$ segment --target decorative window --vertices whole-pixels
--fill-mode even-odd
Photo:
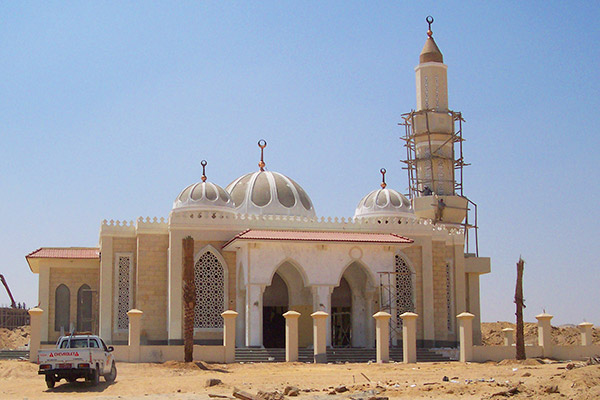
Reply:
[[[446,293],[447,315],[447,328],[449,332],[453,332],[453,324],[454,320],[453,315],[453,286],[452,271],[451,267],[448,262],[446,265]]]
[[[127,313],[132,307],[132,295],[131,291],[132,277],[132,254],[116,254],[116,267],[117,296],[115,329],[120,330],[127,330],[129,322]]]
[[[62,328],[65,332],[69,332],[70,316],[70,290],[65,284],[61,284],[56,288],[55,295],[55,331],[61,331]]]
[[[414,312],[415,308],[413,297],[413,279],[412,272],[406,261],[399,255],[395,255],[395,271],[396,279],[395,283],[396,287],[396,319],[398,328],[402,327],[402,319],[400,315],[406,312]]]
[[[194,328],[198,329],[215,328],[223,328],[223,322],[221,314],[224,310],[225,302],[225,268],[214,253],[207,251],[199,257],[194,266],[194,278],[196,289],[196,303],[194,317]]]

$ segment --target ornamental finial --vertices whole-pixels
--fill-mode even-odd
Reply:
[[[202,160],[201,162],[202,168],[203,169],[202,176],[201,178],[202,182],[206,182],[207,178],[205,174],[205,168],[207,164],[207,162],[206,160]]]
[[[387,172],[385,168],[381,168],[380,171],[382,175],[382,181],[381,185],[382,189],[386,188],[387,185],[385,181],[385,176],[386,172]]]
[[[428,29],[427,33],[428,37],[432,38],[433,33],[431,29],[431,26],[434,21],[434,18],[430,15],[426,17],[426,21],[428,24]]]
[[[262,139],[258,141],[258,145],[261,150],[261,158],[259,163],[258,164],[260,171],[264,171],[265,164],[264,159],[264,149],[267,145],[267,142],[263,139]]]

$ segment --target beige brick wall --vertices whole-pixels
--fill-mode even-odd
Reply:
[[[434,242],[432,246],[433,254],[434,304],[434,314],[435,334],[436,340],[449,340],[449,332],[447,326],[447,319],[448,315],[447,306],[447,278],[446,267],[448,260],[452,258],[452,248],[446,246],[445,242]]]
[[[169,238],[168,234],[140,234],[137,238],[136,273],[135,308],[143,311],[141,334],[143,340],[167,340],[168,336],[167,330],[168,284],[168,254]]]
[[[415,270],[415,286],[416,290],[415,299],[416,297],[415,312],[421,317],[417,319],[417,339],[423,339],[423,309],[422,276],[422,247],[415,245],[404,249],[402,251],[407,258],[410,265],[412,265]]]
[[[98,307],[99,268],[79,268],[66,265],[65,268],[59,267],[54,267],[50,268],[49,283],[48,338],[49,341],[56,341],[61,334],[55,330],[55,317],[56,311],[55,306],[55,300],[56,290],[59,285],[63,284],[67,286],[70,292],[70,323],[77,329],[77,297],[79,288],[86,283],[92,289],[92,314],[95,319],[95,326],[97,329]],[[69,262],[65,260],[65,265]]]

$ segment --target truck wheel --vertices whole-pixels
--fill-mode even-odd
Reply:
[[[47,386],[47,388],[51,389],[55,387],[55,381],[54,377],[50,375],[46,375],[45,379]]]
[[[100,377],[98,368],[95,368],[92,373],[91,380],[91,385],[93,386],[97,386],[99,383],[99,377]]]
[[[117,376],[117,371],[114,361],[112,364],[110,373],[106,375],[104,375],[104,378],[107,383],[113,383],[115,380]]]

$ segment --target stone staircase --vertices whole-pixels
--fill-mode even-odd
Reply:
[[[334,363],[352,362],[355,363],[363,363],[376,360],[376,350],[364,348],[327,348],[327,361]],[[285,362],[285,349],[281,348],[236,348],[236,362]],[[417,351],[417,362],[445,362],[451,360],[447,357],[425,348],[419,348]],[[299,362],[314,362],[313,349],[305,348],[299,348]],[[390,360],[400,362],[403,360],[403,353],[402,348],[390,348]]]
[[[27,350],[0,350],[0,360],[3,359],[19,359],[23,358],[28,359],[29,357],[29,351]]]

